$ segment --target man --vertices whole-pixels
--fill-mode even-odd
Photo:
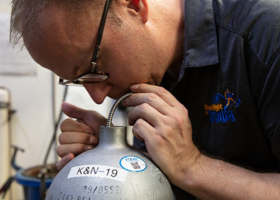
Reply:
[[[136,93],[123,102],[124,106],[134,107],[129,113],[129,122],[133,126],[133,133],[139,141],[144,141],[150,157],[161,169],[172,183],[182,189],[174,188],[177,199],[280,199],[280,177],[279,173],[280,149],[280,107],[280,75],[279,64],[280,40],[280,1],[276,0],[212,0],[112,0],[110,7],[98,56],[100,36],[98,33],[100,20],[105,2],[100,0],[68,1],[34,1],[30,0],[25,2],[13,1],[12,34],[18,31],[23,37],[26,47],[36,62],[52,71],[62,78],[61,83],[81,83],[96,103],[102,103],[106,96],[117,98],[129,91]],[[93,111],[86,111],[64,102],[62,109],[70,117],[77,118],[77,122],[69,118],[61,124],[60,145],[57,150],[62,159],[57,165],[60,169],[76,155],[95,146],[98,142],[99,126],[105,124],[106,119]],[[83,77],[89,73],[98,75],[98,79],[83,83]],[[96,61],[99,72],[94,68]]]

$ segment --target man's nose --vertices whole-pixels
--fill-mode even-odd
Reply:
[[[91,97],[94,102],[98,104],[104,103],[103,102],[105,98],[108,94],[111,88],[112,87],[104,82],[102,83],[84,83],[83,85]]]

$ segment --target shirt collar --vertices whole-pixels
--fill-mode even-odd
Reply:
[[[184,72],[186,68],[193,67],[198,67],[211,65],[219,63],[218,49],[217,42],[217,36],[215,22],[213,6],[213,0],[185,0],[185,39],[184,56],[179,77],[179,81],[183,78]]]

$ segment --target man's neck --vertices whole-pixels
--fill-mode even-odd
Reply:
[[[185,5],[185,0],[179,0],[181,2],[177,4],[177,11],[179,14],[178,18],[179,22],[179,25],[177,35],[177,39],[176,50],[175,52],[173,61],[170,66],[167,70],[167,72],[172,79],[177,80],[179,76],[180,71],[183,59],[184,51],[184,27]],[[179,9],[181,11],[179,12],[178,11]]]

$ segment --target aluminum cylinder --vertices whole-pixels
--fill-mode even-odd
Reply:
[[[100,134],[100,140],[97,147],[81,154],[68,163],[58,174],[51,185],[47,195],[47,200],[106,200],[172,200],[173,198],[171,187],[166,177],[152,161],[141,153],[129,147],[126,143],[126,127],[101,127]]]

